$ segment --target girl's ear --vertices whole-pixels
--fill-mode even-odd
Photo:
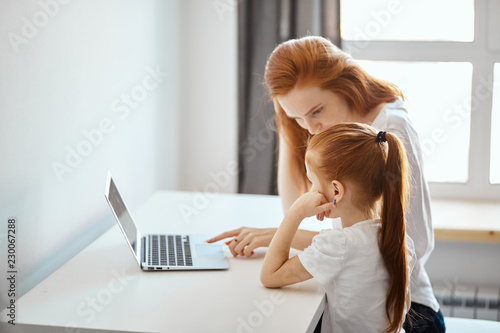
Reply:
[[[336,202],[339,202],[343,197],[345,193],[345,189],[343,184],[339,181],[337,180],[333,180],[331,183],[332,187],[333,197],[333,199],[336,199]]]

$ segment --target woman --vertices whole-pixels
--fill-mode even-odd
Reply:
[[[411,281],[411,305],[413,330],[420,332],[444,332],[444,321],[430,284],[424,265],[433,248],[434,240],[432,225],[429,192],[423,172],[422,155],[417,134],[410,121],[403,102],[404,96],[397,86],[369,75],[347,54],[322,37],[309,36],[300,39],[287,41],[277,46],[266,64],[265,81],[275,107],[279,141],[278,188],[285,213],[299,196],[309,190],[310,184],[306,176],[305,163],[306,143],[310,137],[333,125],[344,122],[357,122],[370,125],[379,130],[395,133],[404,144],[410,168],[410,184],[411,192],[409,212],[406,217],[408,234],[413,239],[418,260],[412,272]],[[251,256],[255,248],[269,245],[277,228],[255,229],[241,227],[214,237],[208,242],[213,242],[230,237],[235,237],[227,243],[233,255]],[[313,237],[319,233],[298,229],[291,246],[302,251],[311,244]],[[408,332],[412,330],[406,320],[404,328]]]

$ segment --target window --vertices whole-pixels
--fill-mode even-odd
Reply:
[[[368,72],[375,76],[397,84],[406,96],[411,119],[419,134],[424,157],[425,171],[433,196],[455,198],[500,199],[500,36],[496,32],[500,30],[500,1],[464,0],[417,1],[399,0],[341,0],[341,26],[342,48],[353,55]]]
[[[404,93],[412,122],[419,135],[425,164],[427,181],[436,182],[458,182],[465,183],[468,179],[468,165],[470,130],[470,100],[463,96],[470,96],[472,72],[472,67],[470,63],[440,62],[387,62],[359,61],[360,65],[366,70],[373,75],[398,84]]]
[[[500,184],[500,64],[496,62],[494,69],[493,99],[491,133],[491,146],[490,153],[491,157],[490,166],[490,182],[493,184]]]
[[[403,0],[393,0],[389,1],[379,0],[346,0],[341,2],[341,24],[342,38],[348,40],[390,40],[413,41],[474,41],[474,2],[470,0],[421,0],[417,1]]]

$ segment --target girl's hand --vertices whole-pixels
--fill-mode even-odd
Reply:
[[[293,214],[301,218],[301,219],[312,216],[316,215],[318,220],[323,221],[324,217],[329,217],[331,209],[333,208],[333,203],[329,202],[323,194],[317,191],[312,192],[308,192],[304,194],[296,200],[289,210]]]

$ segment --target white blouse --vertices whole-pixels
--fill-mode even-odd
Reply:
[[[389,326],[385,310],[387,289],[389,285],[389,277],[382,257],[380,253],[378,236],[381,225],[379,219],[359,222],[350,227],[339,229],[325,229],[313,238],[312,244],[297,256],[306,270],[321,284],[327,295],[327,309],[323,315],[322,332],[382,332]],[[416,259],[412,240],[407,236],[407,246],[409,255],[410,270]]]

